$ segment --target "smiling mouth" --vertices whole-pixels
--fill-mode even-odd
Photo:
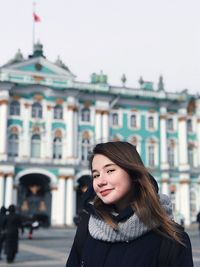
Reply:
[[[113,190],[111,189],[107,189],[105,190],[104,190],[100,192],[101,196],[106,196]]]

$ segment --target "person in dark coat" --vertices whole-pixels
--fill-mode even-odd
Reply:
[[[197,220],[199,233],[200,235],[200,210],[197,215]]]
[[[168,196],[158,193],[158,186],[154,178],[149,174],[137,152],[136,147],[129,143],[119,141],[97,144],[94,148],[90,160],[90,167],[93,181],[85,195],[84,206],[85,214],[78,226],[74,241],[68,258],[66,263],[66,267],[145,267],[193,267],[192,253],[190,239],[181,226],[177,224],[173,221],[172,210],[172,204]]]
[[[6,229],[5,248],[5,252],[7,260],[8,263],[12,263],[14,261],[16,254],[18,251],[19,230],[19,227],[20,229],[22,224],[21,220],[21,216],[20,215],[16,213],[16,209],[15,205],[10,205],[8,209],[8,212],[6,225]]]
[[[7,220],[6,215],[6,211],[7,211],[5,207],[3,205],[0,210],[0,260],[1,258],[2,250],[5,239],[5,234],[6,218]]]

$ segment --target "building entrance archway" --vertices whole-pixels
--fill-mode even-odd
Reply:
[[[24,217],[32,218],[36,218],[40,223],[40,225],[45,226],[49,226],[50,224],[51,212],[51,199],[50,182],[50,178],[47,176],[43,174],[35,173],[30,173],[32,174],[27,174],[23,176],[19,179],[18,192],[18,198],[17,200],[20,212]]]

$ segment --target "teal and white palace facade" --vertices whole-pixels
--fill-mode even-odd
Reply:
[[[199,96],[189,94],[186,89],[181,92],[167,92],[161,76],[156,89],[151,82],[146,82],[140,79],[138,88],[126,88],[126,79],[123,75],[121,87],[108,84],[106,74],[92,74],[90,82],[77,82],[75,76],[59,58],[54,64],[44,57],[41,44],[36,44],[32,55],[25,59],[19,50],[14,58],[0,68],[0,206],[14,203],[23,212],[47,213],[51,225],[72,225],[77,208],[79,180],[90,175],[88,167],[88,153],[96,143],[111,140],[122,140],[130,142],[137,146],[137,149],[146,165],[159,184],[160,192],[170,195],[173,202],[175,216],[183,216],[187,226],[196,220],[196,215],[200,208],[200,101]]]

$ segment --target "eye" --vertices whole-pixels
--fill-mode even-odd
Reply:
[[[110,169],[112,170],[108,170],[107,173],[111,173],[115,171],[114,169]]]
[[[100,174],[95,174],[91,177],[94,179],[100,176],[98,175]]]

